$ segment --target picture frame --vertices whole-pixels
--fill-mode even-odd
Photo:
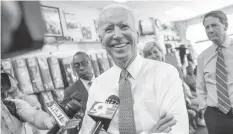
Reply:
[[[62,27],[60,15],[59,8],[47,6],[41,5],[40,4],[42,17],[45,23],[46,31],[45,36],[63,36],[63,32]]]
[[[143,20],[139,20],[139,27],[140,35],[144,36],[149,35],[154,35],[155,33],[155,29],[154,31],[155,26],[154,28],[155,25],[154,25],[152,20],[150,19],[147,19]]]

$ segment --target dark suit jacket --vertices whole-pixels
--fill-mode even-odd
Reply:
[[[86,110],[86,103],[88,98],[88,94],[87,90],[81,80],[80,79],[74,83],[69,87],[65,89],[64,94],[64,100],[69,100],[70,96],[76,92],[80,92],[84,97],[85,107],[84,105],[84,110]]]
[[[80,79],[77,81],[71,86],[65,89],[64,94],[64,100],[69,100],[70,96],[76,92],[80,92],[84,97],[84,101],[85,105],[83,107],[84,113],[86,109],[86,105],[88,97],[88,92],[81,80]],[[72,130],[68,130],[68,134],[78,134],[78,130],[76,129],[70,129]],[[66,103],[65,101],[64,103]]]

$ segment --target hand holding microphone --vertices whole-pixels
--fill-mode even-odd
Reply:
[[[59,105],[55,102],[49,103],[48,105],[48,109],[55,119],[57,123],[48,133],[49,134],[59,133],[63,133],[68,129],[72,129],[77,127],[77,126],[79,127],[80,122],[81,122],[84,115],[82,108],[84,104],[84,98],[82,94],[78,92],[77,92],[73,94],[72,94],[69,100],[65,100],[60,104]]]

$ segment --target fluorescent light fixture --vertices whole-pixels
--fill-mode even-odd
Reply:
[[[170,15],[178,14],[182,14],[187,12],[188,11],[180,7],[176,7],[171,9],[170,9],[166,11],[165,10],[165,14]]]
[[[124,3],[128,1],[129,0],[113,0],[113,1],[121,3]]]
[[[180,7],[176,7],[171,9],[170,9],[164,12],[165,15],[175,18],[178,20],[186,19],[190,17],[191,14],[192,16],[192,12],[189,12],[191,11]]]

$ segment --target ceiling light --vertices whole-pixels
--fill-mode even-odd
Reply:
[[[121,3],[124,3],[128,1],[129,0],[113,0],[113,1]]]
[[[166,11],[165,10],[165,14],[169,15],[178,14],[182,14],[188,12],[186,10],[180,7],[176,7],[171,9],[170,9]]]

